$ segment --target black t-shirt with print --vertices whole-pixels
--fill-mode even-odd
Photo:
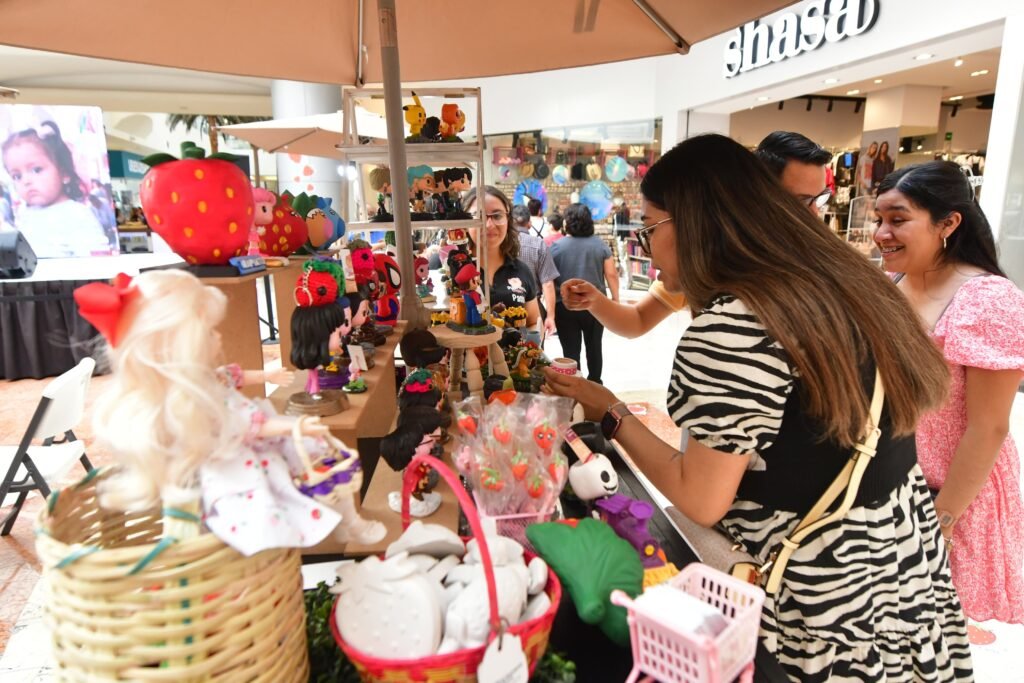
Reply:
[[[528,266],[518,259],[506,259],[504,264],[496,271],[490,290],[490,303],[492,307],[500,303],[508,307],[525,306],[526,302],[533,300],[537,297],[537,286],[533,275]]]

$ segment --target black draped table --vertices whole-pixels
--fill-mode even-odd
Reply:
[[[80,360],[92,354],[96,330],[79,316],[72,294],[74,289],[89,282],[110,280],[121,271],[134,276],[142,269],[178,263],[182,260],[174,254],[137,254],[119,256],[67,259],[41,259],[32,278],[0,280],[0,380],[36,379],[56,376],[75,366]]]

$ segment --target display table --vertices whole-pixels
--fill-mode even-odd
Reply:
[[[367,385],[367,391],[360,394],[347,394],[350,406],[340,413],[322,418],[322,422],[328,426],[332,434],[352,448],[359,448],[358,440],[383,436],[391,432],[397,409],[397,389],[395,379],[395,350],[404,331],[405,323],[400,321],[395,327],[395,331],[387,337],[385,344],[377,347],[374,357],[375,366],[361,375]],[[289,396],[305,389],[307,371],[298,371],[292,384],[287,387],[280,387],[271,395],[270,400],[278,412],[285,413]],[[370,464],[363,460],[364,469]]]
[[[58,375],[75,366],[81,359],[93,355],[95,349],[90,342],[98,335],[95,329],[78,315],[72,291],[89,282],[110,280],[121,272],[134,276],[144,269],[184,263],[176,254],[140,254],[86,258],[40,259],[32,277],[0,280],[0,379],[14,380],[28,378],[39,379]]]

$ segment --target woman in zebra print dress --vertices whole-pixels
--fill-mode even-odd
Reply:
[[[948,378],[943,361],[893,284],[807,212],[748,151],[726,137],[711,135],[685,140],[652,167],[641,185],[646,233],[642,235],[666,288],[683,293],[693,303],[694,321],[680,340],[669,389],[671,417],[691,435],[683,457],[631,417],[623,418],[616,436],[647,476],[682,512],[704,526],[720,525],[758,559],[765,562],[839,473],[864,429],[876,363],[887,393],[878,452],[867,469],[855,503],[846,517],[806,539],[787,564],[780,589],[766,599],[760,637],[794,681],[968,681],[974,679],[964,617],[950,578],[948,562],[929,492],[917,464],[913,431],[921,413],[943,402]],[[589,419],[600,419],[618,400],[608,389],[579,379],[548,373],[550,389],[580,401]]]

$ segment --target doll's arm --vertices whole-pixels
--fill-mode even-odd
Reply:
[[[253,370],[246,370],[242,371],[242,381],[239,387],[244,386],[263,384],[268,382],[280,386],[290,386],[294,380],[295,376],[295,372],[283,369],[267,371]]]
[[[296,418],[281,416],[272,416],[266,418],[258,427],[257,436],[265,438],[291,435]],[[326,435],[329,431],[328,426],[320,422],[316,416],[302,421],[301,430],[304,435],[314,437]]]

